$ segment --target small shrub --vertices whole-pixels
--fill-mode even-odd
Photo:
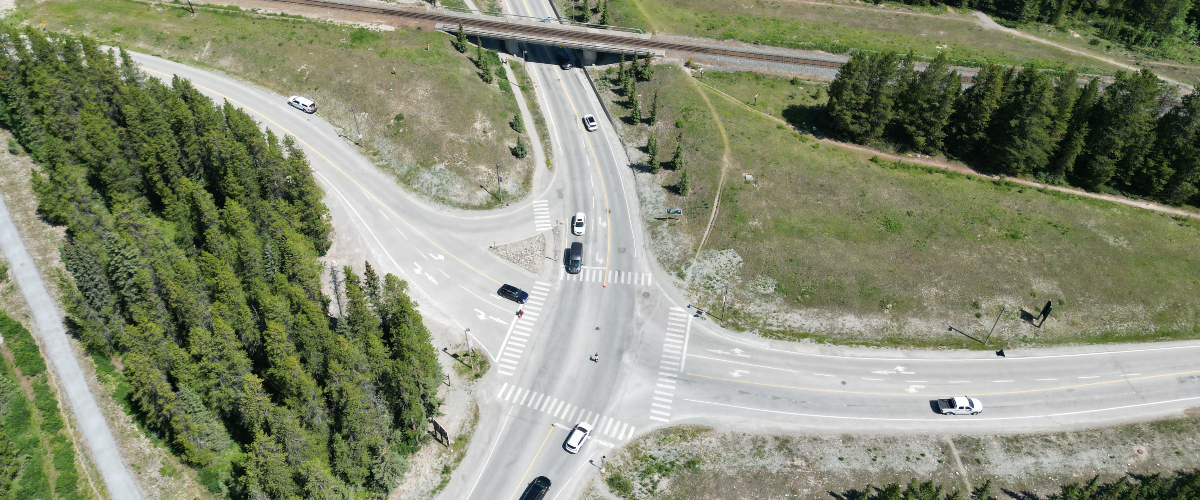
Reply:
[[[515,114],[510,122],[510,126],[515,132],[520,133],[525,133],[525,128],[524,124],[519,114]]]
[[[524,143],[522,138],[518,137],[518,141],[511,151],[514,156],[518,158],[523,159],[527,157],[529,153],[529,147]]]
[[[633,491],[633,487],[630,481],[624,477],[618,474],[613,474],[606,479],[606,483],[612,491],[622,496],[627,496],[631,495]]]

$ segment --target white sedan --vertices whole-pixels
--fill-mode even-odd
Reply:
[[[584,125],[587,130],[593,132],[598,130],[598,123],[595,117],[590,114],[586,114],[582,119]]]
[[[577,236],[581,236],[585,234],[585,214],[582,212],[578,212],[572,219],[572,233]]]
[[[573,454],[578,453],[589,434],[592,429],[591,423],[583,422],[579,422],[572,430],[563,444],[565,451]]]

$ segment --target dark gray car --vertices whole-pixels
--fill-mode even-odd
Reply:
[[[505,283],[497,292],[500,296],[518,303],[524,304],[528,298],[528,293],[514,286]]]
[[[529,484],[519,500],[542,500],[548,491],[551,485],[551,481],[544,476],[539,476]]]
[[[573,242],[567,251],[566,262],[566,271],[570,274],[576,274],[580,273],[581,269],[583,248],[583,244],[579,242]]]

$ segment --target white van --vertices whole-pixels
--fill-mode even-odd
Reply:
[[[315,113],[317,106],[312,100],[299,96],[290,96],[288,99],[289,104],[307,113],[311,114]]]

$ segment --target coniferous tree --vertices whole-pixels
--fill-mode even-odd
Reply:
[[[1160,173],[1146,189],[1150,195],[1172,204],[1179,204],[1191,201],[1195,203],[1197,195],[1200,191],[1200,98],[1193,93],[1183,97],[1181,105],[1172,109],[1159,119],[1156,132],[1156,140],[1151,158],[1147,160],[1155,165],[1149,170]]]
[[[1089,120],[1098,98],[1099,81],[1094,78],[1086,86],[1081,89],[1072,107],[1070,117],[1065,130],[1057,145],[1056,152],[1047,169],[1047,180],[1057,183],[1066,181],[1067,176],[1071,175],[1077,158],[1089,133]]]
[[[956,71],[950,69],[945,55],[941,52],[922,72],[916,72],[911,69],[912,54],[905,58],[899,79],[900,85],[897,100],[897,127],[903,141],[919,152],[930,154],[942,150],[946,131],[946,126],[961,88],[961,80]]]
[[[680,196],[687,196],[690,192],[691,179],[688,170],[684,169],[680,167],[682,170],[682,174],[680,179],[677,185],[677,189]]]
[[[826,112],[835,129],[852,141],[864,143],[879,137],[893,118],[894,81],[898,71],[898,61],[895,53],[873,55],[857,51],[840,70],[838,75],[830,86]]]
[[[1007,71],[995,65],[989,65],[982,68],[976,76],[974,85],[967,90],[959,100],[950,119],[949,143],[947,150],[962,159],[973,160],[978,148],[986,142],[988,129],[1004,95],[1005,84],[1008,79]]]
[[[463,24],[459,23],[458,29],[454,43],[455,49],[461,53],[463,53],[468,49],[469,43],[466,35],[463,28]]]
[[[627,88],[625,93],[628,100],[631,116],[635,123],[642,121],[642,113],[640,105],[640,99],[637,93],[637,82],[636,78],[631,78],[629,87]]]
[[[1140,181],[1133,177],[1142,174],[1142,162],[1154,140],[1155,117],[1159,108],[1158,100],[1163,94],[1163,88],[1156,75],[1147,69],[1136,73],[1116,72],[1114,83],[1106,88],[1091,116],[1089,133],[1074,171],[1078,183],[1084,187],[1095,190],[1114,184],[1127,189]]]
[[[682,170],[684,162],[682,143],[682,133],[677,140],[677,146],[672,156],[671,162],[671,170]]]
[[[1032,173],[1043,169],[1048,162],[1054,146],[1052,134],[1057,111],[1054,107],[1052,82],[1048,76],[1033,66],[1028,66],[1010,77],[1005,87],[1004,98],[988,129],[988,142],[984,149],[988,166],[994,171],[1015,175]]]
[[[609,10],[609,0],[603,0],[603,6],[601,9],[600,24],[606,26],[611,25],[611,20]]]
[[[660,170],[660,162],[658,157],[659,151],[656,135],[656,133],[650,132],[647,144],[647,153],[648,157],[647,162],[648,169],[651,174],[657,174]]]

